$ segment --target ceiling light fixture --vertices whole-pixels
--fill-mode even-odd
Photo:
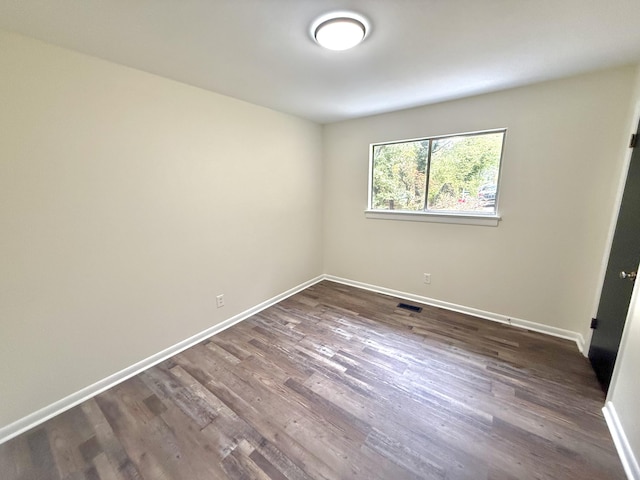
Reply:
[[[345,50],[354,47],[363,41],[367,36],[369,28],[368,22],[362,16],[349,12],[335,12],[323,16],[316,20],[312,26],[312,35],[315,41],[323,47],[332,50]]]

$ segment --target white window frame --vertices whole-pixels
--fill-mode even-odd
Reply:
[[[427,222],[489,226],[498,226],[501,217],[498,212],[502,167],[504,156],[504,149],[506,138],[507,128],[496,128],[496,129],[459,133],[392,141],[373,143],[369,145],[369,164],[367,209],[365,211],[365,218],[372,219]],[[503,133],[503,137],[496,189],[495,204],[495,212],[491,213],[442,211],[404,211],[372,209],[373,180],[373,154],[375,146],[421,141],[428,140],[432,141],[450,137],[473,136],[492,133]],[[425,198],[428,194],[428,190],[425,190]]]

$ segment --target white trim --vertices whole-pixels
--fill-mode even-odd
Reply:
[[[602,410],[607,424],[626,474],[629,480],[640,480],[640,467],[638,461],[635,457],[616,411],[614,405],[611,401],[607,401]]]
[[[365,217],[372,219],[394,220],[457,224],[487,226],[498,226],[501,217],[497,215],[468,214],[448,213],[421,212],[374,210],[365,210]]]
[[[64,412],[116,385],[169,358],[206,339],[299,292],[323,280],[325,276],[321,275],[305,282],[271,298],[247,310],[221,322],[197,334],[105,378],[24,417],[0,429],[0,445],[26,431],[31,429],[55,416]]]
[[[438,307],[457,312],[472,315],[481,318],[553,336],[574,341],[581,353],[584,348],[584,339],[580,333],[508,316],[438,300],[422,296],[373,285],[325,274],[324,279],[334,282],[413,301],[424,304]]]
[[[271,298],[239,314],[232,317],[139,362],[109,376],[16,421],[0,429],[0,444],[1,444],[67,410],[130,378],[155,365],[283,300],[321,281],[326,280],[396,297],[471,315],[489,320],[575,341],[581,352],[584,347],[584,339],[579,333],[507,316],[395,290],[329,275],[323,274]]]

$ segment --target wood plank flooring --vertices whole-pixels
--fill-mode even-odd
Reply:
[[[570,342],[427,306],[420,314],[396,308],[398,299],[324,281],[203,342],[0,446],[0,476],[1,480],[250,479],[364,479],[368,480],[437,479],[624,479],[624,474],[601,413],[604,397],[587,362]]]

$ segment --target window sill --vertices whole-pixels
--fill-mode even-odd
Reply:
[[[488,226],[497,226],[502,217],[496,214],[488,215],[476,214],[478,215],[468,214],[446,213],[415,212],[387,211],[383,210],[365,210],[365,217],[371,219],[427,222],[471,225]]]

